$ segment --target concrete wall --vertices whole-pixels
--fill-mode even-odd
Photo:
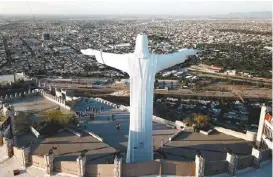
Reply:
[[[30,129],[34,136],[36,136],[38,139],[40,137],[40,133],[34,128],[31,126],[30,125]]]
[[[268,160],[272,160],[272,151],[273,150],[269,149],[262,152],[262,159],[260,160],[264,161]]]
[[[252,141],[252,142],[256,141],[256,136],[257,134],[253,132],[247,131],[247,133],[246,134],[239,132],[238,132],[228,129],[221,127],[215,127],[216,128],[213,128],[219,132],[232,136],[236,137],[237,138],[243,139],[247,141]]]
[[[136,163],[126,164],[122,164],[122,173],[121,173],[123,177],[134,177],[148,175],[159,174],[160,162],[158,161],[146,161],[148,162]]]
[[[250,155],[246,156],[239,156],[238,159],[237,166],[237,170],[239,170],[244,169],[248,167],[252,167],[253,165],[254,156]]]
[[[194,176],[195,174],[195,162],[187,162],[169,161],[162,161],[162,174],[170,175],[183,176]]]
[[[205,162],[205,174],[206,176],[219,174],[223,173],[227,173],[228,171],[228,162],[225,160],[221,161],[215,161]]]
[[[65,104],[65,100],[61,100],[63,99],[57,97],[45,92],[42,90],[40,90],[40,94],[45,98],[61,106],[66,109],[71,110],[71,106],[70,108],[69,106]]]
[[[88,164],[86,165],[86,169],[85,176],[88,177],[112,177],[114,176],[114,172],[115,166],[114,164]]]
[[[83,129],[81,130],[87,133],[98,140],[98,141],[103,142],[103,138],[90,131]]]
[[[77,166],[77,162],[75,161],[54,161],[54,171],[59,172],[61,172],[71,174],[77,175],[78,173],[77,168],[78,170]]]
[[[33,155],[31,156],[32,164],[33,165],[40,168],[45,168],[45,166],[44,157],[36,155]]]

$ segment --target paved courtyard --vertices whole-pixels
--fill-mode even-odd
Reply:
[[[103,138],[104,142],[108,144],[116,149],[118,149],[122,152],[126,153],[127,147],[129,127],[130,121],[129,116],[129,112],[119,110],[97,102],[93,100],[86,101],[82,101],[82,107],[87,106],[99,108],[103,105],[104,110],[103,112],[95,114],[95,120],[89,121],[88,122],[86,127],[89,131],[93,132]],[[158,148],[161,144],[162,139],[165,144],[168,140],[177,130],[168,128],[165,125],[153,122],[153,134],[154,148]],[[83,111],[84,109],[77,104],[75,109],[78,111]],[[119,123],[121,128],[119,132],[117,132],[116,127],[117,123]],[[114,121],[112,121],[112,114],[115,114]]]
[[[208,136],[200,133],[194,132],[195,133],[187,132],[183,132],[173,141],[169,142],[165,145],[164,150],[169,160],[174,160],[193,161],[196,153],[199,149],[207,161],[225,160],[226,156],[226,152],[225,148],[229,148],[235,153],[240,156],[241,155],[247,155],[251,154],[252,147],[250,142],[227,135],[221,133],[215,132]]]
[[[56,161],[60,160],[69,161],[76,161],[76,159],[84,149],[89,151],[86,153],[87,157],[88,163],[106,163],[107,160],[113,159],[113,155],[112,155],[115,151],[115,149],[111,147],[106,144],[101,142],[89,135],[82,132],[84,137],[79,137],[67,131],[62,131],[53,136],[42,139],[38,139],[30,133],[22,135],[18,139],[18,143],[19,147],[23,146],[32,141],[31,148],[32,154],[42,156],[46,154],[51,147],[57,147],[57,150],[54,151]]]
[[[33,112],[37,112],[53,108],[57,107],[58,105],[48,100],[41,96],[30,96],[32,97],[28,97],[22,98],[18,100],[9,103],[12,105],[13,105],[15,110],[18,111]]]

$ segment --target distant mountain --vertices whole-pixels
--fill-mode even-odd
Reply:
[[[257,11],[255,12],[242,12],[230,13],[225,15],[221,15],[217,17],[220,18],[218,17],[223,18],[242,19],[272,19],[272,11]]]

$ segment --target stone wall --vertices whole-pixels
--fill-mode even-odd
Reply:
[[[239,132],[238,132],[228,129],[221,127],[215,127],[216,128],[213,128],[219,132],[232,136],[236,137],[237,138],[243,139],[247,141],[252,141],[252,142],[256,141],[256,136],[257,134],[253,132],[247,131],[247,133],[246,134]]]
[[[268,160],[272,160],[272,151],[273,150],[270,149],[262,151],[262,159],[260,160],[264,161]]]
[[[66,106],[65,100],[62,99],[56,96],[50,95],[52,94],[47,93],[42,90],[39,90],[39,93],[45,98],[61,106],[66,109],[71,110],[71,107],[67,105]]]
[[[122,164],[122,176],[131,177],[141,176],[150,175],[158,174],[160,169],[160,162],[156,161],[146,161],[148,162],[136,163],[126,164]]]
[[[225,160],[221,160],[223,161],[215,161],[205,162],[205,175],[207,176],[219,174],[223,173],[227,173],[228,171],[228,162]]]
[[[76,166],[77,166],[77,162],[75,161],[54,161],[54,171],[59,172],[66,173],[70,174],[77,175],[78,173]]]
[[[195,174],[195,162],[185,162],[171,161],[167,161],[163,160],[162,162],[161,160],[162,168],[161,173],[164,174],[168,175],[185,176],[194,176]]]
[[[86,177],[112,177],[114,176],[114,172],[115,166],[114,164],[87,164],[86,167],[86,169],[85,173]]]
[[[249,156],[239,156],[238,159],[237,166],[237,170],[245,169],[246,168],[251,167],[253,166],[253,162],[254,158],[252,155],[247,155]]]
[[[45,166],[44,157],[36,155],[32,155],[31,157],[32,165],[40,168],[45,168]]]

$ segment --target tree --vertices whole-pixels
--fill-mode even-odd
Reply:
[[[203,128],[207,126],[208,124],[208,117],[205,115],[194,114],[194,120],[199,128]]]
[[[60,111],[56,110],[51,110],[49,111],[44,115],[43,119],[48,121],[56,123],[64,127],[66,127],[75,120],[75,116],[71,114],[65,114]]]

